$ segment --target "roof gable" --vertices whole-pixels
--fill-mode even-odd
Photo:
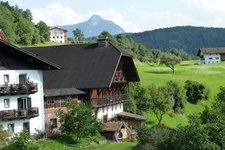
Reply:
[[[224,54],[225,52],[225,47],[220,47],[218,48],[200,48],[198,52],[197,56],[200,56],[200,54]]]
[[[59,30],[64,32],[68,32],[68,30],[60,28],[61,27],[54,27],[49,30],[55,30],[53,29]]]
[[[3,69],[11,69],[15,70],[26,69],[49,70],[60,69],[61,67],[37,55],[23,49],[15,46],[11,44],[0,39],[0,50],[1,48],[0,55],[0,68]]]
[[[115,72],[123,54],[120,50],[116,49],[112,44],[108,44],[107,46],[103,47],[99,47],[97,43],[91,44],[82,44],[57,46],[43,47],[36,47],[26,48],[26,49],[42,56],[60,65],[65,69],[57,71],[49,71],[44,73],[45,89],[61,88],[66,88],[75,87],[79,89],[102,88],[107,88],[111,86],[112,79]]]

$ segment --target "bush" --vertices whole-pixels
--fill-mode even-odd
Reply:
[[[27,130],[24,130],[18,134],[16,134],[14,138],[12,140],[12,144],[4,148],[4,150],[10,150],[14,149],[19,150],[36,150],[40,149],[38,145],[31,139]]]
[[[160,149],[165,150],[163,149],[168,149],[168,145],[169,146],[167,141],[168,141],[170,133],[171,133],[172,129],[170,129],[164,126],[156,126],[152,128],[141,128],[137,130],[139,138],[140,139],[138,145],[134,148],[137,150],[149,150]]]
[[[1,124],[0,126],[0,148],[8,144],[9,140],[9,133],[5,130],[3,128]]]
[[[185,87],[186,91],[187,101],[193,104],[197,104],[199,101],[205,99],[206,101],[209,97],[209,89],[205,87],[206,86],[198,82],[194,81],[187,80],[186,82],[185,80]]]

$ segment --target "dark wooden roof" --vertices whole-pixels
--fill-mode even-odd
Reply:
[[[45,88],[48,89],[66,88],[75,87],[79,89],[101,88],[105,88],[110,87],[112,82],[113,76],[122,57],[123,57],[129,60],[127,66],[129,66],[129,73],[132,74],[132,78],[129,79],[132,81],[139,81],[139,77],[133,62],[132,57],[124,53],[115,47],[111,43],[104,47],[99,47],[97,43],[92,44],[77,44],[57,46],[41,47],[37,47],[25,48],[28,50],[50,60],[56,63],[61,65],[64,69],[62,70],[45,72],[44,75]]]
[[[122,112],[117,114],[118,117],[127,118],[132,118],[136,120],[146,120],[147,118],[147,117],[135,114],[134,114],[127,112]]]
[[[221,47],[217,48],[200,48],[197,55],[198,56],[201,54],[224,54],[225,52],[225,47]]]
[[[121,127],[123,127],[123,126],[130,131],[129,127],[123,122],[119,121],[111,121],[113,122],[108,122],[103,124],[103,128],[104,126],[103,131],[106,132],[111,132],[120,131]]]
[[[53,63],[46,59],[41,57],[38,55],[24,49],[18,47],[0,39],[0,69],[11,69],[15,70],[26,69],[49,70],[61,69],[61,66],[57,65],[58,64]]]
[[[44,92],[44,96],[46,97],[61,96],[77,95],[81,94],[85,94],[84,92],[79,90],[75,88],[64,88],[60,89],[45,89]]]

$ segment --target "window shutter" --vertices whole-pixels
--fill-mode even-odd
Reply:
[[[31,97],[27,97],[27,101],[28,109],[31,109]]]
[[[17,101],[18,105],[18,109],[19,111],[23,109],[22,108],[23,102],[21,98],[18,98]]]

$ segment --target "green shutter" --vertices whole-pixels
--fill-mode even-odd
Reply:
[[[27,101],[28,109],[32,108],[31,107],[31,97],[27,97]]]
[[[22,108],[23,102],[21,98],[19,98],[17,99],[18,105],[18,110],[22,110]]]
[[[19,77],[19,84],[25,84],[26,82],[27,75],[25,74],[20,74]]]

